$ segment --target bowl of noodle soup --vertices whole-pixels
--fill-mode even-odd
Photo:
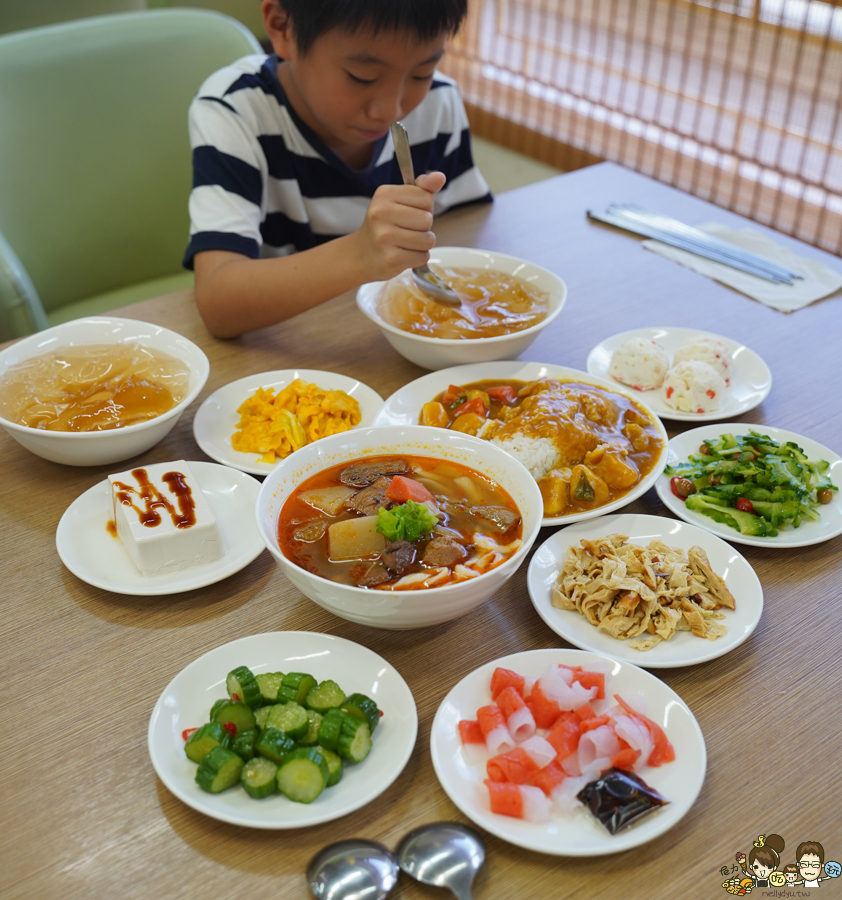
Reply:
[[[70,321],[27,337],[0,352],[0,425],[23,447],[42,458],[65,465],[88,466],[111,464],[143,453],[165,437],[206,383],[210,364],[201,349],[179,334],[151,323],[112,317],[92,317]]]
[[[368,626],[396,630],[416,628],[439,624],[469,613],[495,594],[523,563],[540,529],[542,516],[540,491],[528,471],[506,452],[474,437],[442,430],[412,425],[361,429],[326,437],[307,445],[279,463],[265,479],[258,498],[256,511],[258,526],[266,546],[286,577],[309,599],[340,618]],[[434,562],[422,572],[393,583],[382,583],[374,587],[358,586],[344,578],[331,542],[329,559],[319,559],[316,548],[297,562],[288,551],[287,526],[302,524],[301,507],[295,497],[323,474],[385,458],[408,460],[412,476],[427,483],[444,510],[448,501],[461,505],[459,492],[464,492],[465,507],[473,509],[469,486],[464,478],[454,480],[450,470],[459,470],[475,482],[486,481],[504,492],[519,516],[517,541],[510,541],[511,534],[480,543],[478,532],[467,538],[472,550],[463,563],[474,571],[440,570]],[[369,556],[343,558],[353,563],[368,563]],[[328,514],[342,520],[347,513],[338,509]]]

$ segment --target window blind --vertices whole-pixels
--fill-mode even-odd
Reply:
[[[606,158],[835,253],[842,253],[842,0],[472,0],[468,17],[441,67],[459,81],[475,133],[564,169],[572,169]]]

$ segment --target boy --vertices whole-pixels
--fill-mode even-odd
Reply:
[[[191,237],[184,264],[195,269],[196,303],[208,328],[219,337],[229,337],[282,321],[365,282],[389,279],[408,267],[424,265],[435,242],[431,229],[433,214],[465,202],[490,198],[487,186],[472,161],[467,118],[454,83],[433,72],[447,42],[466,14],[468,0],[262,0],[262,11],[274,53],[267,58],[247,57],[208,78],[190,108],[190,129],[194,163],[194,183],[190,201]],[[415,186],[402,186],[388,128],[399,119],[407,126],[418,178]]]

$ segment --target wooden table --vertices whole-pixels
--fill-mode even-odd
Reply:
[[[55,552],[54,532],[65,507],[114,468],[66,468],[38,459],[3,433],[0,437],[3,608],[2,791],[0,826],[1,897],[34,900],[86,898],[306,897],[304,870],[314,851],[335,840],[362,835],[394,846],[414,826],[441,819],[465,820],[436,781],[429,755],[430,726],[439,702],[453,685],[478,666],[513,651],[566,645],[537,616],[526,593],[526,564],[496,597],[463,619],[417,632],[385,632],[348,623],[321,610],[291,586],[266,552],[244,571],[210,588],[156,598],[116,595],[90,587],[65,570]],[[822,841],[828,859],[842,858],[839,699],[842,682],[842,537],[827,543],[788,552],[741,547],[763,584],[766,606],[757,631],[743,646],[704,665],[655,672],[690,705],[708,742],[708,773],[701,795],[689,814],[662,838],[629,852],[590,860],[533,854],[487,835],[488,860],[474,887],[477,900],[522,897],[585,898],[723,897],[721,868],[733,866],[736,851],[748,852],[759,834],[778,832],[788,841],[782,862],[793,861],[798,842]],[[381,654],[403,674],[417,701],[420,727],[414,754],[397,782],[372,804],[338,821],[296,832],[262,832],[222,824],[190,809],[170,794],[152,770],[145,743],[149,716],[162,689],[184,666],[209,649],[245,635],[284,629],[340,634]],[[528,350],[524,358],[584,369],[588,350],[607,336],[642,325],[693,326],[746,342],[769,363],[774,375],[773,392],[745,421],[798,431],[838,451],[842,448],[842,420],[838,395],[842,302],[838,295],[786,316],[640,248],[638,238],[586,221],[584,210],[630,200],[693,223],[712,220],[745,226],[745,220],[613,165],[601,164],[499,196],[493,206],[465,207],[439,220],[439,243],[490,248],[526,257],[559,273],[568,283],[569,300],[561,316]],[[385,396],[424,373],[396,354],[347,294],[288,323],[227,342],[208,335],[187,291],[120,309],[119,314],[168,326],[201,345],[211,360],[210,377],[202,395],[165,440],[142,457],[144,462],[204,458],[192,438],[192,416],[205,396],[238,377],[295,366],[332,370],[357,377]],[[669,516],[652,489],[626,511]],[[445,896],[403,876],[394,897]],[[778,241],[839,268],[840,260],[777,234]],[[838,891],[842,883],[824,883],[822,894]],[[667,422],[671,437],[683,429]]]

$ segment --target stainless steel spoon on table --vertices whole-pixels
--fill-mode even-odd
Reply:
[[[320,900],[383,900],[395,885],[400,871],[396,857],[384,846],[376,842],[362,839],[348,839],[328,846],[314,856],[307,868],[306,877],[313,895]]]
[[[451,307],[458,307],[462,305],[461,297],[451,288],[434,272],[426,264],[412,270],[413,279],[421,291],[432,300],[441,304]],[[391,133],[399,166],[404,183],[408,185],[415,185],[414,169],[406,130],[400,122],[396,122],[391,127]]]
[[[453,822],[440,822],[422,826],[412,831],[402,840],[397,852],[400,869],[422,883],[448,888],[459,900],[472,900],[471,886],[475,875],[485,861],[485,848],[481,836],[469,827]]]

